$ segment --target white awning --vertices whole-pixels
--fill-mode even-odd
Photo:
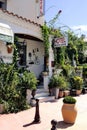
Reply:
[[[0,40],[7,42],[13,43],[14,41],[14,35],[12,30],[10,26],[6,24],[0,23]]]

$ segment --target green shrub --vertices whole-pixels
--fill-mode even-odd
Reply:
[[[36,88],[38,81],[35,75],[34,74],[34,73],[26,71],[24,71],[24,73],[22,75],[22,79],[23,81],[22,82],[24,86],[28,89],[32,89],[30,90],[36,89]]]
[[[26,105],[26,97],[23,93],[23,89],[25,88],[22,88],[23,83],[18,69],[16,68],[15,68],[14,64],[0,64],[0,97],[2,98],[2,102],[3,100],[5,104],[5,112],[8,113],[16,112],[29,108],[28,105],[27,103]],[[26,92],[25,93],[26,95]]]
[[[79,76],[74,76],[70,78],[70,81],[71,89],[75,89],[78,90],[82,89],[83,85],[83,78]]]
[[[51,78],[49,83],[48,86],[50,88],[52,88],[57,87],[55,88],[63,89],[63,90],[67,88],[67,82],[65,78],[65,77],[60,75],[60,76],[56,74],[54,74]]]
[[[76,99],[71,96],[66,96],[65,98],[64,96],[63,103],[65,103],[68,104],[66,103],[71,104],[75,104],[76,103]]]

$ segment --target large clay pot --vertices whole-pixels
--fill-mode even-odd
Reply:
[[[62,114],[64,122],[69,123],[73,123],[71,124],[75,123],[76,118],[77,114],[77,110],[75,104],[68,104],[64,103],[61,110],[62,112]]]

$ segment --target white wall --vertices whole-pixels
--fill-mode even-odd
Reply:
[[[29,71],[30,69],[30,71],[35,73],[35,74],[37,78],[44,69],[44,47],[43,43],[38,41],[28,40],[26,38],[25,42],[26,41],[27,48],[26,52],[27,54],[26,55],[27,65],[29,66],[28,69]],[[35,51],[36,56],[38,56],[38,60],[39,61],[35,60],[35,56],[33,52],[34,49]],[[31,60],[29,57],[29,53],[33,54],[32,55]],[[23,42],[24,39],[20,38],[22,39],[19,39],[20,42]],[[34,63],[35,64],[29,64],[32,60]],[[39,51],[37,53],[37,47]]]
[[[44,18],[43,17],[37,18],[38,12],[38,7],[36,1],[37,0],[7,0],[7,10],[14,13],[14,14],[18,14],[18,15],[31,20],[32,21],[34,21],[38,23],[43,24],[44,22]]]
[[[34,23],[27,22],[24,20],[22,20],[22,19],[15,16],[4,13],[0,10],[0,22],[6,24],[10,26],[14,33],[20,33],[30,35],[40,39],[42,39],[42,35],[40,26],[37,26],[37,24],[32,24]]]
[[[41,72],[43,71],[44,67],[44,50],[43,43],[31,40],[26,40],[27,46],[26,54],[27,52],[26,57],[27,65],[29,66],[28,69],[29,70],[32,72],[34,72],[37,77],[38,77]],[[5,42],[1,41],[0,42],[0,57],[2,57],[3,61],[6,63],[12,63],[12,57],[13,51],[12,53],[8,53],[7,51],[7,47]],[[36,54],[38,57],[38,61],[40,62],[35,62],[35,57],[33,53],[33,49],[36,50]],[[32,56],[31,60],[35,63],[31,65],[30,63],[29,65],[30,60],[29,56],[29,52],[31,52]],[[24,39],[19,39],[20,42],[23,42]],[[39,51],[37,53],[37,47]]]
[[[29,67],[30,71],[34,72],[36,74],[37,78],[42,71],[43,71],[44,67],[44,50],[43,43],[30,40],[28,40],[27,43],[27,65],[29,65]],[[34,61],[34,63],[35,64],[31,65],[29,63],[30,60],[28,55],[30,51],[32,55],[32,59],[31,57],[32,61]],[[33,50],[35,50],[36,52],[36,56],[38,56],[38,63],[37,60],[35,62],[35,55],[33,54]],[[37,52],[37,47],[39,51]]]
[[[51,66],[51,62],[54,61],[54,56],[52,46],[52,42],[53,36],[50,36],[49,39],[50,44],[49,55],[49,76],[51,77],[53,73],[52,70],[53,72],[54,67]]]

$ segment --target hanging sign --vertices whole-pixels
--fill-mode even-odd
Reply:
[[[38,15],[37,13],[38,17],[39,17],[44,15],[45,11],[45,0],[36,0],[37,5],[37,9],[38,13],[37,11]]]
[[[68,37],[66,35],[65,37],[57,38],[52,39],[54,40],[53,45],[54,43],[54,48],[60,47],[63,46],[67,46],[68,44]]]

